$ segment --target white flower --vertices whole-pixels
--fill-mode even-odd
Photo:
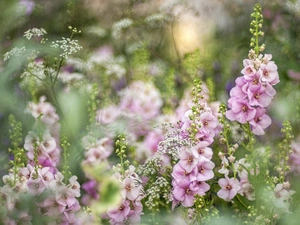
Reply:
[[[42,28],[38,29],[40,28],[33,28],[28,30],[24,33],[23,37],[24,35],[24,37],[29,40],[33,37],[37,37],[42,36],[45,34],[47,34],[46,30]]]

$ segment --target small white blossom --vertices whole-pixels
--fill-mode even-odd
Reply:
[[[24,37],[29,40],[33,37],[37,37],[42,36],[46,34],[47,34],[46,30],[42,28],[38,29],[40,28],[33,28],[28,30],[24,33],[23,37],[24,35]]]
[[[120,38],[121,32],[123,30],[129,27],[133,24],[133,21],[132,20],[128,18],[125,18],[113,24],[112,29],[112,36],[115,38]]]
[[[11,50],[12,51],[7,52],[3,55],[4,57],[4,61],[5,61],[12,57],[13,56],[18,56],[25,52],[26,50],[25,46],[24,46],[20,48],[16,47]]]
[[[166,16],[166,15],[160,13],[158,14],[153,14],[149,16],[145,19],[145,21],[147,24],[149,26],[153,28],[158,27],[162,27],[168,19]]]
[[[52,43],[51,47],[55,48],[59,48],[63,50],[63,52],[59,55],[62,57],[66,59],[72,54],[77,52],[78,51],[82,49],[82,45],[81,47],[78,43],[78,40],[71,40],[70,38],[66,38],[62,37],[62,40],[58,40]]]

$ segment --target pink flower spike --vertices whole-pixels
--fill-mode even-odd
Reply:
[[[235,196],[238,192],[240,188],[240,184],[238,180],[234,178],[228,178],[226,175],[226,177],[219,180],[218,183],[221,187],[221,188],[217,193],[218,197],[219,197],[225,200],[226,201],[231,201]]]

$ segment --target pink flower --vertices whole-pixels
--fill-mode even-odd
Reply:
[[[217,193],[218,197],[219,197],[225,200],[225,201],[229,201],[233,199],[240,189],[240,184],[238,180],[234,178],[228,178],[226,175],[225,178],[220,179],[218,182],[218,183],[221,187],[221,188]]]
[[[126,198],[133,201],[134,200],[138,197],[140,192],[140,188],[136,187],[135,181],[133,179],[126,177],[123,181],[121,187],[121,194],[123,198],[123,199],[127,199]]]
[[[56,190],[56,202],[62,205],[62,206],[66,206],[71,207],[75,204],[77,200],[76,200],[74,192],[70,189],[65,186],[63,186]]]
[[[241,72],[243,74],[244,74],[245,77],[250,77],[255,74],[257,70],[255,69],[253,60],[248,59],[244,59],[243,62],[244,67]]]
[[[210,160],[212,157],[213,153],[211,148],[210,147],[206,147],[208,146],[208,142],[200,142],[195,146],[193,146],[191,150],[194,155],[195,155],[197,159],[198,158],[201,156],[203,156]]]
[[[97,182],[94,180],[90,180],[82,184],[82,186],[81,186],[83,190],[85,190],[92,198],[97,199],[99,198],[99,195],[97,191]]]
[[[50,168],[48,167],[44,167],[38,170],[39,175],[43,180],[46,186],[48,186],[49,182],[52,182],[50,181],[54,180],[54,176],[52,172],[50,172]]]
[[[222,158],[221,168],[217,171],[222,174],[227,175],[229,174],[229,169],[228,171],[229,164],[228,159],[225,157]]]
[[[97,121],[103,124],[109,124],[115,121],[118,116],[120,115],[120,111],[118,107],[116,106],[109,106],[109,107],[102,109],[98,110],[97,113]]]
[[[46,185],[44,181],[39,177],[35,178],[37,179],[30,178],[28,181],[27,186],[28,184],[28,189],[29,193],[33,194],[34,195],[39,195],[46,189]]]
[[[212,179],[214,176],[213,170],[212,170],[215,166],[215,164],[211,161],[202,156],[201,157],[198,163],[197,162],[198,173],[197,180],[200,181],[206,181]]]
[[[163,140],[164,136],[163,137],[163,133],[161,129],[156,129],[154,130],[149,132],[145,138],[144,141],[145,145],[150,149],[153,154],[157,151],[158,145],[159,142]]]
[[[74,194],[76,197],[80,197],[80,185],[77,181],[77,176],[72,176],[69,180],[69,185],[67,187],[71,189],[72,191],[73,189]]]
[[[109,209],[107,212],[108,216],[114,221],[116,222],[120,222],[125,221],[130,211],[130,202],[128,200],[124,200],[122,204],[117,208],[113,209]]]
[[[235,101],[233,101],[231,106],[232,106],[231,110],[230,110],[226,112],[226,116],[229,120],[233,121],[237,121],[243,124],[253,119],[256,113],[256,109],[249,105],[248,101],[247,100],[239,99],[235,99]]]
[[[300,72],[292,70],[288,70],[287,73],[288,77],[295,81],[299,82],[300,80]]]
[[[56,199],[54,195],[51,195],[47,197],[41,204],[42,207],[45,208],[46,212],[45,214],[48,215],[59,215],[64,212],[65,208],[66,207],[56,202]]]
[[[214,130],[217,127],[218,123],[218,119],[211,113],[207,111],[205,112],[203,112],[200,116],[201,125],[203,126],[200,128],[208,131]]]
[[[64,186],[63,179],[64,181],[64,177],[62,173],[58,172],[54,175],[55,180],[54,178],[53,180],[49,182],[49,186],[52,191],[55,192],[63,186]]]
[[[277,67],[275,63],[272,61],[270,61],[266,64],[262,64],[260,65],[261,73],[261,82],[264,83],[268,83],[272,85],[277,85],[275,84],[279,83],[279,76],[277,71]]]
[[[191,182],[184,180],[183,180],[176,185],[173,190],[173,195],[174,199],[181,202],[183,206],[188,207],[190,207],[194,205],[194,197],[197,193],[197,191],[193,191],[193,186]]]
[[[197,169],[195,166],[194,169],[190,172],[188,172],[184,169],[177,163],[173,168],[172,174],[171,174],[175,181],[178,183],[183,180],[185,180],[191,182],[195,180],[197,180]]]
[[[60,117],[56,114],[56,110],[55,109],[50,103],[46,102],[46,98],[47,97],[43,96],[39,98],[39,103],[36,104],[31,102],[29,105],[29,108],[33,117],[36,118],[38,118],[42,113],[41,120],[42,122],[49,126],[53,125],[58,122],[59,118]]]
[[[250,87],[249,85],[248,91],[249,103],[251,106],[255,106],[266,107],[270,104],[272,99],[273,99],[273,96],[269,95],[266,91],[266,88],[262,85],[251,85]]]
[[[208,145],[212,144],[214,140],[215,132],[213,131],[207,131],[203,129],[201,129],[196,133],[195,138],[199,140],[199,142],[204,142]]]
[[[182,151],[179,158],[180,158],[179,165],[183,168],[189,173],[194,169],[197,164],[198,160],[189,149],[187,149]]]
[[[264,113],[267,111],[263,108],[258,107],[257,109],[256,107],[256,113],[253,119],[250,121],[252,132],[257,135],[261,135],[265,134],[264,129],[265,129],[271,125],[271,118],[266,114]]]

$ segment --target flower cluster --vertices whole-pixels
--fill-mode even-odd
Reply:
[[[59,55],[63,58],[68,59],[69,56],[78,51],[82,49],[82,46],[79,45],[78,40],[73,40],[70,38],[66,38],[62,37],[62,40],[58,40],[52,43],[51,47],[61,49],[62,51],[63,52]]]
[[[245,158],[241,158],[240,160],[235,161],[235,158],[232,153],[230,156],[226,157],[223,153],[219,153],[219,156],[222,162],[221,167],[218,172],[224,175],[224,178],[219,179],[218,183],[221,188],[217,193],[218,196],[226,201],[230,201],[238,194],[246,198],[252,202],[255,198],[253,190],[253,187],[249,181],[248,175],[248,171],[251,170],[251,164],[247,163]],[[230,172],[230,168],[233,168],[233,174],[237,174],[233,177],[229,178]],[[236,146],[231,150],[235,151],[238,146]]]
[[[5,204],[8,211],[6,215],[11,215],[6,218],[5,224],[9,224],[15,221],[23,220],[28,222],[32,220],[30,213],[27,208],[20,210],[17,215],[13,215],[13,209],[19,204],[22,199],[22,195],[29,194],[34,200],[34,204],[40,205],[42,214],[50,217],[53,222],[48,224],[57,224],[55,221],[62,221],[58,224],[68,224],[71,223],[76,224],[76,217],[74,213],[78,211],[80,207],[77,197],[80,197],[80,185],[77,181],[77,177],[73,176],[70,178],[68,184],[63,183],[64,177],[60,172],[54,173],[52,172],[50,167],[46,167],[38,168],[37,172],[29,163],[26,167],[20,168],[17,182],[13,184],[13,174],[5,175],[3,178],[5,185],[1,187],[0,192],[6,201]],[[34,196],[39,196],[39,198],[34,198]]]
[[[173,168],[172,174],[173,196],[174,200],[172,205],[174,206],[180,203],[185,207],[190,207],[194,205],[195,195],[204,195],[211,188],[205,181],[212,179],[214,176],[213,169],[216,165],[211,161],[212,153],[211,149],[206,146],[204,142],[200,143],[191,149],[186,149],[181,152],[180,156],[179,161]]]
[[[117,180],[119,180],[121,188],[121,193],[122,199],[121,204],[116,207],[109,208],[104,218],[109,219],[110,224],[114,225],[121,224],[140,224],[140,215],[142,214],[143,208],[141,201],[143,197],[143,190],[140,179],[135,171],[135,167],[131,165],[124,173],[116,172],[114,175]]]
[[[29,40],[33,37],[39,37],[44,35],[47,34],[46,30],[43,28],[34,28],[30,29],[25,32],[24,33],[24,37]]]
[[[13,223],[15,221],[24,220],[30,222],[32,217],[28,209],[21,209],[17,215],[13,215],[13,210],[22,200],[22,196],[29,195],[33,197],[33,204],[38,205],[41,209],[40,211],[41,215],[47,215],[50,219],[49,224],[76,224],[76,217],[74,213],[80,210],[80,205],[77,199],[80,195],[80,185],[77,181],[77,176],[72,176],[67,183],[67,179],[58,169],[60,160],[59,131],[59,118],[55,111],[55,108],[49,103],[45,101],[45,97],[41,97],[38,103],[29,103],[29,111],[36,120],[36,126],[35,130],[29,132],[25,139],[24,148],[27,151],[28,163],[25,167],[13,168],[18,172],[16,177],[12,172],[4,176],[3,180],[5,184],[0,191],[4,197],[8,212],[7,224]]]

